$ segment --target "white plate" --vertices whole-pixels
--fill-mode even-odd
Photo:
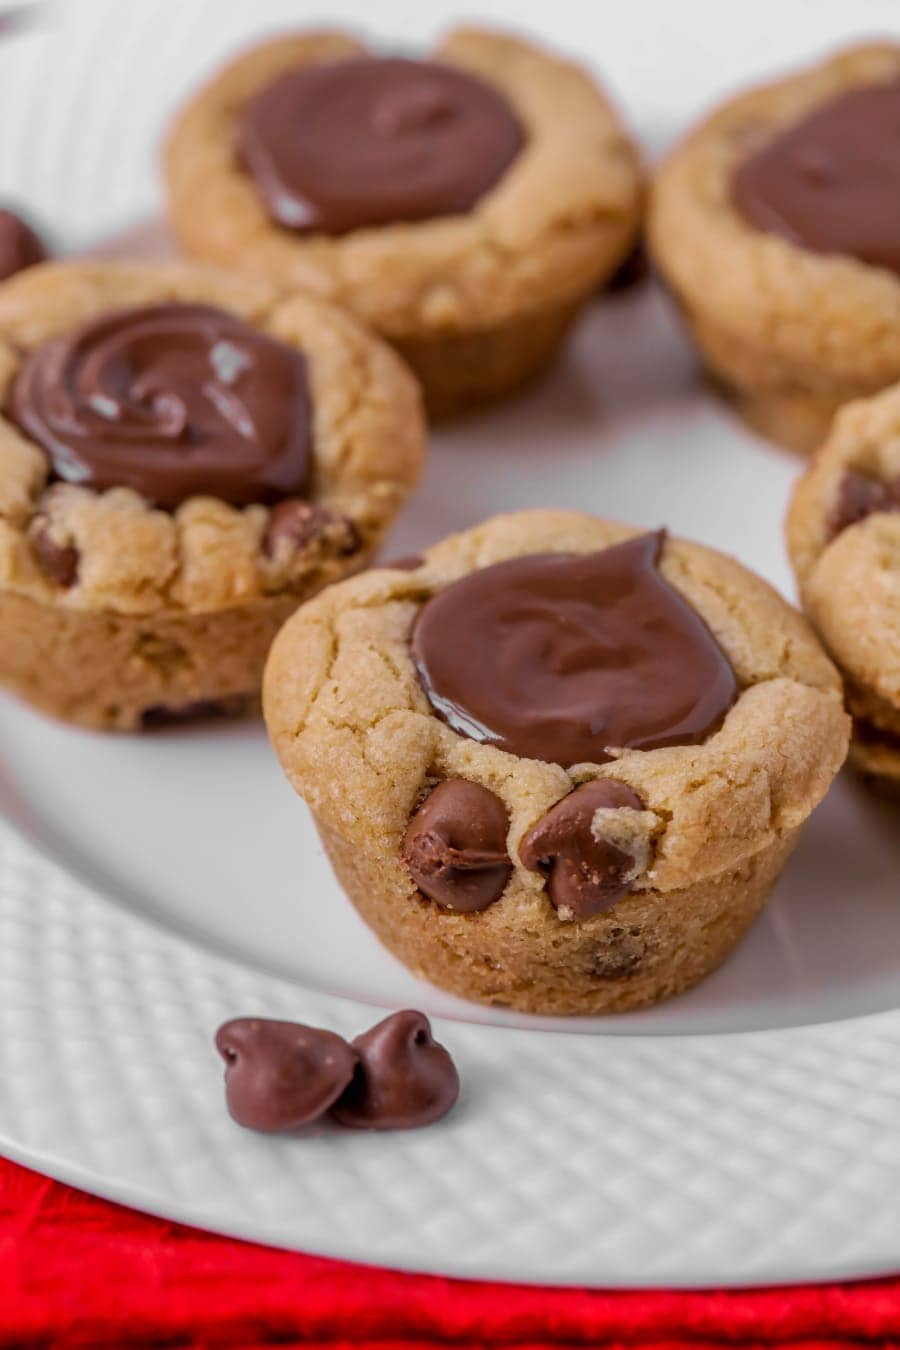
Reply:
[[[137,739],[94,736],[55,726],[5,698],[0,701],[0,1123],[2,1150],[44,1171],[163,1215],[291,1247],[422,1270],[539,1282],[614,1285],[738,1284],[880,1273],[900,1266],[900,912],[898,816],[843,778],[810,823],[765,915],[730,962],[696,991],[655,1010],[618,1018],[546,1021],[467,1005],[415,980],[378,946],[335,886],[303,807],[286,787],[258,726],[213,726]],[[539,504],[582,507],[689,535],[732,552],[790,591],[779,522],[797,462],[747,435],[706,392],[661,295],[649,288],[596,305],[548,380],[518,401],[436,435],[426,481],[391,546],[404,554],[496,510]],[[269,13],[296,16],[296,3],[230,7],[202,0],[161,11],[107,0],[69,0],[63,36],[26,36],[0,51],[9,115],[23,141],[0,155],[4,179],[84,246],[148,200],[145,154],[173,97],[200,64],[199,36],[225,50]],[[447,1121],[424,1132],[370,1138],[326,1132],[304,1141],[255,1138],[227,1120],[211,1036],[219,1020],[238,1013],[290,1015],[352,1033],[403,1004],[426,1008],[461,1064],[464,1099]],[[696,35],[717,10],[683,3],[660,52],[645,41],[651,6],[636,4],[568,40],[618,73],[631,107],[681,126],[699,95],[764,69],[770,43],[721,46],[714,70],[697,61]],[[795,21],[785,34],[785,57],[819,46],[845,25],[834,5],[819,5],[816,34]],[[387,34],[424,35],[410,5],[384,5]],[[561,6],[542,25],[562,43],[577,6]],[[92,80],[102,31],[110,81]],[[133,96],[112,117],[108,84]],[[498,18],[513,4],[482,7]],[[161,59],[141,60],[148,42]]]

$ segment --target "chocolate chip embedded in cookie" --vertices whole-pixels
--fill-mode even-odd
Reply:
[[[361,539],[351,519],[326,508],[304,500],[288,499],[277,504],[271,511],[264,541],[265,552],[270,558],[283,557],[290,559],[299,552],[315,544],[340,556],[349,556],[358,551]]]
[[[292,1131],[319,1118],[335,1103],[351,1081],[358,1062],[358,1054],[336,1033],[296,1023],[259,1018],[236,1018],[222,1025],[216,1033],[215,1044],[225,1062],[226,1099],[229,1112],[237,1123],[251,1129],[271,1133]]]
[[[309,802],[331,862],[352,902],[383,942],[415,972],[467,998],[543,1013],[599,1012],[641,1006],[689,987],[723,961],[762,907],[805,819],[821,799],[846,754],[849,726],[837,673],[800,616],[765,584],[730,559],[694,544],[573,513],[536,511],[498,517],[434,547],[414,573],[380,568],[330,589],[293,616],[273,645],[264,680],[264,712],[273,744],[292,784]]]
[[[586,919],[611,907],[631,890],[633,883],[647,871],[648,847],[642,832],[629,827],[631,818],[643,811],[643,802],[633,790],[610,777],[583,784],[554,805],[525,835],[519,847],[519,857],[527,869],[547,874],[547,894],[561,918]]]
[[[420,1012],[410,1010],[394,1013],[351,1042],[359,1060],[352,1080],[330,1112],[341,1125],[351,1128],[381,1130],[414,1128],[433,1123],[448,1113],[459,1096],[459,1078],[450,1053],[434,1040],[428,1018]]]
[[[424,427],[416,385],[392,351],[324,301],[304,295],[286,299],[264,282],[187,264],[59,263],[34,267],[0,287],[0,351],[11,374],[5,394],[0,504],[0,682],[46,712],[83,725],[129,731],[193,709],[255,709],[265,654],[280,623],[305,597],[362,567],[380,543],[418,475],[424,452]]]
[[[828,514],[828,533],[833,538],[846,529],[873,514],[900,511],[900,475],[888,481],[849,468],[844,474],[840,481],[832,506]]]
[[[487,908],[501,896],[512,870],[506,847],[509,818],[506,807],[496,795],[480,784],[460,779],[451,779],[440,784],[431,791],[412,818],[403,839],[402,854],[411,874],[422,893],[443,908],[457,912],[473,912]]]
[[[637,154],[605,96],[586,72],[523,40],[473,28],[452,32],[432,55],[417,60],[376,55],[339,31],[281,36],[240,56],[195,97],[173,126],[165,158],[171,222],[190,254],[252,271],[291,289],[304,286],[339,300],[397,346],[422,382],[429,411],[442,416],[509,392],[548,362],[583,302],[615,274],[638,233],[642,188]]]
[[[733,98],[704,121],[673,152],[658,173],[651,195],[649,235],[653,258],[674,291],[711,370],[736,397],[739,409],[764,433],[803,450],[812,450],[824,439],[835,411],[847,401],[874,393],[900,379],[900,236],[897,229],[897,200],[900,189],[900,44],[885,42],[843,50],[821,64]]]
[[[0,211],[0,283],[23,270],[44,261],[47,255],[44,244],[32,228],[16,213],[4,207]]]
[[[900,384],[874,398],[852,404],[837,416],[830,436],[794,489],[787,520],[789,548],[805,612],[844,675],[848,708],[855,720],[851,760],[870,777],[900,785],[900,494]]]

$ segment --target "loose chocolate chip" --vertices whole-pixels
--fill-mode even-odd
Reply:
[[[402,843],[402,856],[420,890],[443,908],[457,912],[472,912],[485,909],[500,897],[512,871],[506,845],[509,817],[503,802],[492,792],[479,784],[461,779],[449,779],[438,785],[411,819]]]
[[[424,559],[419,555],[409,555],[395,559],[379,564],[384,568],[390,570],[411,571],[416,570],[423,565]]]
[[[594,836],[593,823],[597,810],[623,808],[641,811],[644,803],[626,784],[607,778],[583,784],[551,808],[523,837],[519,851],[521,862],[527,869],[546,873],[549,898],[563,918],[584,919],[612,907],[630,888],[636,858],[612,840]]]
[[[265,1132],[291,1131],[324,1115],[352,1080],[358,1056],[343,1038],[331,1032],[299,1024],[268,1019],[238,1018],[223,1024],[216,1033],[215,1045],[225,1061],[226,1102],[230,1114],[239,1125]]]
[[[35,233],[18,215],[7,209],[0,209],[0,281],[5,280],[26,268],[43,261],[47,256],[43,243]]]
[[[332,1110],[332,1115],[344,1126],[367,1129],[403,1129],[427,1125],[444,1116],[456,1102],[459,1091],[459,1078],[453,1061],[446,1049],[434,1041],[428,1019],[420,1012],[409,1010],[392,1014],[351,1043],[360,1058],[352,1081]]]
[[[350,520],[322,506],[298,499],[285,499],[272,509],[264,541],[265,552],[271,557],[280,552],[290,554],[297,553],[319,539],[330,543],[335,553],[340,556],[349,555],[358,549],[360,542],[358,532]]]
[[[827,523],[828,535],[831,540],[844,530],[875,513],[900,511],[900,475],[888,482],[854,470],[849,470],[844,474]]]
[[[56,542],[50,533],[47,521],[39,520],[31,534],[31,543],[40,564],[47,576],[58,585],[67,589],[74,585],[77,579],[79,563],[79,553],[77,548],[71,545],[62,545]]]

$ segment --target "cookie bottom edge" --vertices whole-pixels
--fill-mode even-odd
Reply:
[[[295,596],[279,596],[204,614],[169,611],[161,614],[135,615],[79,610],[50,605],[12,592],[0,592],[0,686],[43,714],[89,730],[135,732],[154,726],[215,716],[239,717],[259,714],[259,690],[264,662],[274,635],[300,602]]]
[[[427,415],[430,421],[447,420],[509,395],[535,378],[550,364],[563,342],[586,298],[580,297],[559,306],[483,330],[425,338],[390,338],[391,343],[408,364],[422,387]]]
[[[338,880],[356,910],[386,948],[416,975],[458,996],[479,1003],[546,1015],[582,1015],[625,1011],[648,1006],[688,990],[718,968],[733,951],[761,911],[799,833],[798,829],[780,838],[728,872],[677,892],[655,893],[658,922],[637,929],[627,921],[627,901],[619,904],[623,920],[598,941],[591,938],[589,925],[556,921],[555,941],[534,944],[504,940],[504,934],[477,923],[481,915],[447,915],[390,880],[399,865],[395,860],[368,856],[313,812],[313,819]]]

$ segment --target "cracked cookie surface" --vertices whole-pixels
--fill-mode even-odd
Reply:
[[[741,691],[719,730],[701,744],[617,752],[609,763],[562,766],[521,757],[460,735],[436,716],[422,689],[410,653],[410,630],[423,604],[444,587],[480,567],[530,554],[599,551],[640,534],[630,527],[568,512],[535,511],[499,517],[433,547],[413,571],[370,571],[323,594],[294,615],[273,646],[264,681],[264,706],[270,735],[288,778],[310,805],[339,878],[361,913],[391,950],[418,972],[464,996],[543,1012],[582,1012],[638,1006],[687,988],[721,961],[759,911],[802,823],[824,794],[846,755],[848,728],[838,676],[804,620],[767,585],[730,559],[684,541],[666,540],[660,572],[703,618],[733,667]],[[477,913],[451,914],[423,898],[403,861],[403,840],[411,818],[436,784],[453,778],[474,782],[497,796],[508,813],[510,877],[499,899]],[[544,876],[520,861],[521,842],[538,820],[582,783],[609,778],[635,793],[645,809],[598,812],[594,824],[616,827],[611,842],[630,856],[629,892],[611,907],[580,922],[567,922],[552,908]]]

